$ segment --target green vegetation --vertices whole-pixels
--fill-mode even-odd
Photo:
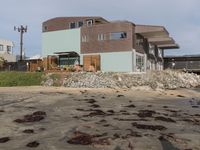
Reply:
[[[0,87],[18,86],[26,86],[41,85],[41,84],[43,77],[43,73],[39,72],[33,72],[35,73],[29,72],[0,72]]]

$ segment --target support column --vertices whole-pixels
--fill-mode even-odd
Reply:
[[[132,72],[136,72],[136,50],[134,48],[132,51]]]

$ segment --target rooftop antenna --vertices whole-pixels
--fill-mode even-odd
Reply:
[[[24,60],[23,59],[22,54],[23,56],[22,52],[23,54],[23,34],[27,32],[27,26],[23,27],[25,26],[22,25],[19,27],[14,26],[14,31],[16,31],[20,32],[20,61]]]

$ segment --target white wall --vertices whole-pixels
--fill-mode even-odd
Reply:
[[[12,50],[14,45],[12,41],[0,39],[0,45],[3,45],[3,50],[0,50],[0,54],[8,53],[7,52],[7,46],[11,46],[11,53],[10,54],[14,53],[13,52]]]
[[[80,53],[80,28],[77,29],[63,30],[48,32],[46,32],[42,33],[42,56],[45,57],[48,55],[51,55],[55,53],[56,52],[69,52],[73,51],[78,53],[79,55]]]

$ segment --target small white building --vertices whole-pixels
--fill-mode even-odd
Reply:
[[[13,50],[14,44],[12,41],[8,40],[6,40],[0,39],[0,57],[2,57],[8,62],[16,62],[16,55],[13,54]]]

